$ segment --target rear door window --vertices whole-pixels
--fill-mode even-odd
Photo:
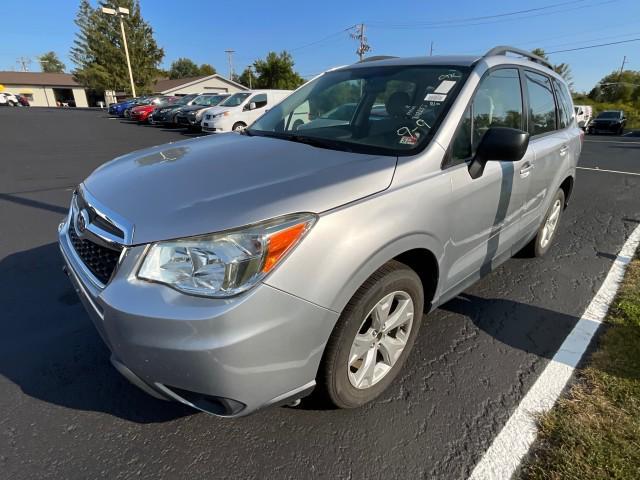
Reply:
[[[550,78],[544,75],[529,71],[525,71],[525,78],[528,92],[529,108],[529,133],[533,136],[542,134],[556,130],[556,106]]]

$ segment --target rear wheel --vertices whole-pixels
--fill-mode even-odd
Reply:
[[[546,214],[543,222],[534,238],[523,250],[528,256],[539,257],[543,256],[549,249],[556,234],[565,204],[565,197],[563,189],[559,189],[554,198]]]
[[[354,408],[373,400],[387,388],[398,374],[412,348],[419,329],[423,312],[424,296],[420,278],[413,270],[399,262],[391,261],[374,273],[358,290],[342,312],[326,347],[318,376],[318,391],[328,403],[341,408]]]
[[[239,132],[245,129],[248,126],[244,123],[242,122],[238,122],[233,125],[232,130],[236,132]]]

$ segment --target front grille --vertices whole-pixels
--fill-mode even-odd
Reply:
[[[69,222],[69,237],[74,249],[84,264],[101,283],[107,284],[111,277],[117,265],[122,250],[115,250],[97,244],[89,240],[79,238],[75,230],[73,222]]]
[[[83,198],[82,195],[77,195],[75,196],[78,211],[82,210],[86,210],[89,216],[89,222],[94,224],[103,230],[123,240],[124,240],[124,233],[122,230],[103,218],[103,217],[97,214],[94,208],[89,205]]]

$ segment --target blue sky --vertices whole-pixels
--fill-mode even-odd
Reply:
[[[343,29],[364,21],[373,55],[386,54],[408,56],[427,54],[433,40],[435,54],[480,54],[495,45],[506,44],[531,49],[539,46],[551,51],[640,38],[640,0],[547,0],[523,2],[509,2],[494,0],[427,0],[410,2],[327,0],[321,2],[273,0],[269,2],[246,0],[242,2],[191,0],[141,0],[142,14],[154,29],[156,39],[165,52],[164,68],[178,57],[188,57],[199,63],[212,63],[222,75],[228,72],[225,49],[235,49],[235,68],[238,73],[254,59],[262,57],[270,50],[290,50],[294,57],[297,71],[305,76],[318,73],[329,67],[351,63],[357,59],[355,52],[356,44]],[[49,50],[55,50],[71,70],[72,65],[67,56],[76,31],[73,21],[79,4],[76,0],[3,0],[3,12],[14,12],[16,22],[4,21],[0,32],[0,70],[18,69],[17,58],[24,57],[32,58],[31,70],[38,71],[37,56]],[[597,48],[554,54],[549,56],[554,63],[567,62],[572,68],[576,91],[588,90],[604,75],[619,68],[625,54],[629,60],[625,68],[640,70],[640,41]],[[460,22],[456,20],[493,16],[502,16]],[[509,13],[523,10],[531,11],[515,15]]]

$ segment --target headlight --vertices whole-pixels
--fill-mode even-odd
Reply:
[[[224,111],[226,112],[221,112],[214,115],[213,116],[214,118],[223,116],[227,116],[231,113],[228,111]]]
[[[150,246],[137,274],[138,279],[161,283],[188,294],[220,298],[236,295],[249,289],[262,279],[299,243],[315,222],[317,216],[307,213],[301,213],[277,218],[266,222],[227,232],[156,243]]]

